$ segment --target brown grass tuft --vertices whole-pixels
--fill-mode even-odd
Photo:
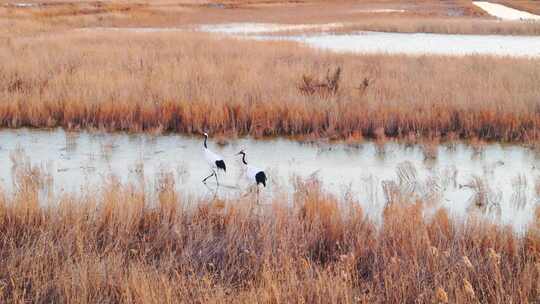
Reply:
[[[50,206],[34,204],[34,195],[41,187],[20,186],[15,194],[0,194],[0,302],[77,303],[115,302],[121,303],[196,302],[231,303],[322,302],[339,303],[359,301],[369,303],[436,302],[440,303],[491,302],[501,299],[505,302],[534,301],[538,296],[537,287],[539,246],[532,246],[532,239],[539,239],[537,230],[531,229],[523,236],[486,222],[456,224],[441,213],[427,220],[423,217],[423,203],[392,204],[386,208],[382,223],[374,223],[366,217],[356,202],[337,199],[323,192],[316,181],[298,181],[293,204],[278,198],[268,207],[254,208],[249,198],[234,200],[200,200],[191,208],[174,189],[174,180],[164,174],[154,196],[138,186],[122,185],[113,179],[107,181],[100,187],[80,193],[62,195]],[[468,268],[456,262],[468,256],[482,262],[484,245],[506,258],[499,260],[499,268],[514,271],[494,271],[490,265],[482,263]],[[18,183],[32,185],[31,179],[19,174]]]
[[[0,48],[0,60],[5,63],[0,70],[0,127],[40,127],[91,128],[134,131],[195,133],[206,130],[215,134],[267,136],[286,135],[338,138],[410,138],[434,140],[451,138],[533,142],[540,138],[540,112],[534,111],[540,92],[535,82],[540,76],[540,60],[474,56],[461,58],[449,57],[417,57],[374,55],[359,56],[316,52],[293,43],[243,41],[190,33],[154,33],[76,32],[30,38],[14,38],[8,47]],[[366,89],[359,93],[359,85],[365,78],[377,80],[367,82]],[[430,145],[426,145],[426,157],[436,157]],[[298,75],[324,75],[330,71],[327,76],[305,76],[303,83],[298,84]]]
[[[299,91],[303,94],[308,96],[317,95],[324,98],[327,98],[331,96],[336,95],[339,89],[339,82],[341,74],[341,67],[337,67],[333,73],[331,73],[329,68],[324,81],[316,81],[313,77],[305,75],[302,76],[302,80],[298,87]]]
[[[437,288],[435,292],[436,298],[438,303],[448,303],[448,296],[446,292],[441,287],[437,287]]]
[[[473,299],[476,297],[474,289],[471,284],[468,280],[464,278],[463,281],[463,288],[465,293],[469,299]]]
[[[474,267],[471,262],[467,256],[463,256],[461,261],[462,263],[466,268],[473,269]]]

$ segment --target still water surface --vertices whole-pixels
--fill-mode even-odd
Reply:
[[[245,148],[249,163],[265,170],[269,178],[268,187],[262,191],[261,201],[270,201],[275,193],[293,193],[296,178],[306,179],[317,178],[322,184],[323,189],[341,198],[346,194],[364,206],[368,213],[379,214],[388,199],[413,197],[433,202],[434,208],[446,207],[452,214],[463,214],[471,210],[476,202],[483,201],[489,217],[498,222],[521,227],[532,219],[534,209],[539,202],[536,186],[540,177],[540,154],[524,147],[489,144],[479,149],[463,144],[441,145],[428,154],[422,146],[393,143],[379,144],[368,142],[357,144],[304,143],[286,139],[256,140],[248,138],[229,140],[220,146],[210,138],[209,147],[223,156],[227,164],[227,173],[219,175],[222,185],[219,189],[211,178],[206,186],[200,181],[210,173],[202,153],[203,138],[178,135],[153,135],[113,133],[66,132],[60,129],[50,130],[6,129],[0,131],[0,183],[8,194],[16,188],[13,175],[20,163],[30,163],[48,174],[51,182],[48,190],[55,197],[64,193],[76,193],[93,186],[97,187],[113,175],[123,184],[143,182],[150,191],[156,188],[159,178],[165,174],[174,177],[175,186],[182,195],[206,198],[216,197],[231,198],[246,195],[251,185],[244,177],[238,151]]]

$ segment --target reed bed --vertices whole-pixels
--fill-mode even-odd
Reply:
[[[0,5],[0,36],[27,35],[52,31],[60,31],[83,27],[188,27],[199,24],[206,24],[240,22],[252,22],[305,24],[344,23],[348,25],[338,31],[347,32],[355,30],[366,30],[392,32],[422,32],[456,34],[487,34],[540,35],[540,25],[536,22],[500,22],[475,6],[469,1],[460,0],[456,1],[382,1],[377,1],[303,1],[299,2],[279,1],[221,1],[204,3],[199,1],[176,3],[165,1],[154,1],[143,3],[111,2],[70,2],[56,1],[34,2],[34,6],[26,7],[18,7],[12,4]],[[530,7],[539,7],[532,1],[521,1],[518,5]]]
[[[540,208],[529,229],[518,234],[507,228],[488,223],[474,217],[455,221],[443,208],[428,218],[423,214],[429,203],[404,199],[386,206],[381,223],[370,220],[355,201],[336,198],[321,191],[317,181],[297,182],[292,204],[277,197],[268,205],[256,206],[252,196],[230,201],[212,200],[185,201],[174,189],[174,181],[164,179],[151,200],[141,187],[120,184],[109,179],[96,189],[85,189],[81,193],[61,195],[49,205],[41,205],[38,198],[39,186],[45,178],[37,168],[23,166],[17,178],[14,193],[0,195],[0,301],[6,303],[372,303],[534,303],[540,296]]]
[[[0,49],[0,127],[28,127],[100,128],[114,130],[196,133],[205,130],[213,133],[262,136],[304,136],[338,138],[454,138],[511,141],[537,141],[540,134],[540,86],[540,61],[535,59],[500,58],[484,56],[452,57],[428,56],[413,57],[403,56],[334,54],[310,49],[291,42],[258,42],[219,37],[198,33],[146,33],[88,30],[79,32],[8,40]],[[339,68],[340,74],[329,94],[307,94],[301,88],[305,79],[310,79],[312,85],[324,84],[328,75]]]
[[[431,16],[422,18],[411,16],[378,18],[375,16],[369,16],[353,22],[344,24],[344,26],[325,31],[338,34],[341,33],[348,33],[360,31],[371,31],[401,33],[428,33],[451,34],[500,35],[524,35],[535,36],[540,35],[540,22],[514,21],[503,21],[485,18],[478,18],[456,17],[452,18]],[[301,31],[289,31],[289,34],[305,34],[321,32],[321,30],[313,29]]]
[[[540,2],[533,0],[512,1],[506,0],[496,0],[492,2],[494,2],[510,7],[520,10],[529,12],[535,14],[540,14]]]

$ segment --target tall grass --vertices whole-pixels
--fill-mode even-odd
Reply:
[[[85,32],[12,39],[0,49],[0,127],[35,127],[98,128],[135,131],[154,130],[190,133],[205,130],[217,133],[263,136],[286,135],[324,136],[333,138],[364,137],[423,137],[480,138],[486,140],[520,141],[537,140],[540,134],[540,109],[539,98],[540,60],[500,58],[480,56],[456,57],[364,55],[360,56],[328,53],[312,50],[290,42],[256,42],[213,37],[198,33],[153,33],[99,32]],[[300,89],[304,76],[319,81],[336,68],[341,68],[333,94],[306,94]]]
[[[112,181],[104,182],[98,190],[87,189],[78,194],[65,194],[51,205],[41,206],[37,199],[36,176],[20,174],[14,194],[0,195],[0,301],[5,303],[329,303],[533,303],[540,297],[540,210],[530,229],[519,235],[508,229],[471,218],[463,223],[451,219],[443,208],[431,217],[424,217],[424,202],[403,200],[386,206],[381,224],[375,223],[365,216],[357,202],[339,200],[321,191],[316,183],[299,183],[292,205],[278,197],[268,206],[255,206],[251,197],[228,201],[196,201],[195,207],[186,207],[193,202],[182,201],[170,182],[163,182],[151,200],[140,187],[122,186]]]
[[[533,36],[540,35],[540,22],[508,21],[501,22],[500,20],[483,18],[457,17],[452,18],[432,16],[427,17],[409,16],[389,16],[383,17],[371,16],[367,16],[351,22],[346,22],[342,26],[329,29],[323,29],[315,27],[310,29],[294,30],[285,31],[286,34],[305,34],[325,32],[340,34],[338,33],[346,34],[361,31],[372,31],[398,33],[428,33],[451,34],[500,35],[522,35]],[[282,32],[270,33],[270,35],[279,35],[285,34]]]
[[[494,2],[502,4],[516,9],[521,10],[535,14],[540,14],[540,2],[535,0],[526,0],[516,1],[500,0],[496,0],[492,2]]]
[[[53,31],[60,31],[83,27],[183,27],[202,24],[237,22],[254,22],[308,24],[331,23],[339,22],[349,25],[338,31],[368,30],[394,32],[424,32],[464,34],[540,35],[540,24],[531,22],[500,22],[481,9],[473,5],[471,1],[460,0],[454,1],[413,1],[379,0],[375,1],[226,1],[209,2],[193,1],[174,3],[168,1],[156,1],[133,3],[122,1],[94,2],[80,1],[76,2],[50,1],[35,2],[33,7],[19,7],[5,4],[0,6],[0,36],[23,35]],[[524,6],[535,9],[540,7],[535,1],[507,1],[513,6]],[[399,10],[399,12],[381,13],[381,9]]]

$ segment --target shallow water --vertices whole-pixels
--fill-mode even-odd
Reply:
[[[384,54],[437,55],[487,55],[525,57],[540,57],[540,36],[485,35],[443,34],[421,33],[397,33],[364,31],[347,34],[324,33],[325,30],[339,27],[339,24],[313,25],[324,32],[302,35],[267,35],[263,33],[277,32],[289,30],[310,29],[309,25],[285,25],[258,23],[232,23],[226,24],[205,25],[198,28],[202,31],[230,35],[246,39],[267,40],[288,40],[304,43],[314,48],[338,52]]]
[[[36,7],[40,5],[37,3],[6,3],[2,5],[6,7],[14,6],[13,7],[23,8],[32,7]]]
[[[325,31],[342,27],[346,24],[342,23],[312,24],[286,24],[264,23],[227,23],[225,24],[216,24],[202,25],[198,27],[198,30],[205,32],[229,34],[255,34],[270,33],[290,31],[307,30],[315,29]]]
[[[522,57],[540,57],[540,37],[536,36],[479,35],[434,34],[426,33],[395,33],[373,32],[359,32],[352,34],[320,34],[293,36],[267,36],[261,35],[251,38],[262,40],[290,40],[304,43],[314,48],[339,52],[373,54],[398,54],[421,55],[488,55]]]
[[[311,47],[343,53],[374,54],[441,55],[485,55],[540,58],[540,36],[483,35],[440,34],[422,33],[396,33],[363,31],[350,34],[336,34],[325,32],[345,25],[338,23],[327,24],[297,25],[258,23],[228,23],[226,24],[202,25],[195,29],[199,31],[226,35],[242,39],[269,40],[286,40],[304,43]],[[194,28],[168,28],[156,27],[133,28],[103,27],[91,27],[78,29],[85,32],[104,31],[143,33],[174,32],[192,31]],[[308,30],[317,29],[323,32],[304,35],[277,35],[276,33],[299,30]]]
[[[74,31],[91,32],[101,31],[104,32],[121,32],[142,33],[156,33],[179,32],[183,32],[189,29],[184,28],[167,27],[87,27],[83,28],[78,28]]]
[[[246,195],[251,185],[242,175],[242,165],[236,153],[241,149],[246,149],[248,162],[264,169],[269,177],[268,187],[262,191],[261,201],[270,201],[274,193],[293,193],[295,176],[306,180],[315,177],[322,183],[322,188],[340,198],[347,196],[357,201],[371,214],[378,215],[390,197],[416,198],[433,202],[433,211],[442,206],[459,215],[473,209],[475,201],[484,200],[486,207],[482,209],[495,221],[519,227],[526,225],[532,217],[532,210],[538,202],[535,185],[540,177],[540,157],[529,149],[517,146],[488,145],[480,150],[461,144],[439,146],[435,151],[436,157],[427,157],[422,147],[391,143],[380,145],[369,142],[356,145],[317,143],[307,144],[285,139],[255,140],[247,138],[229,141],[227,145],[219,146],[212,140],[208,141],[210,148],[223,156],[227,164],[227,173],[219,175],[222,186],[218,187],[211,178],[206,186],[201,181],[210,172],[202,154],[202,138],[171,135],[164,136],[87,133],[67,133],[62,130],[42,131],[24,129],[0,131],[0,183],[8,193],[15,189],[13,174],[26,161],[50,174],[49,198],[101,185],[108,177],[115,176],[122,183],[138,184],[142,180],[150,192],[157,187],[160,176],[169,175],[174,177],[176,187],[182,195],[206,198],[217,196],[231,198]],[[480,182],[476,189],[473,182],[475,178]],[[483,187],[483,195],[479,195],[478,187]]]

